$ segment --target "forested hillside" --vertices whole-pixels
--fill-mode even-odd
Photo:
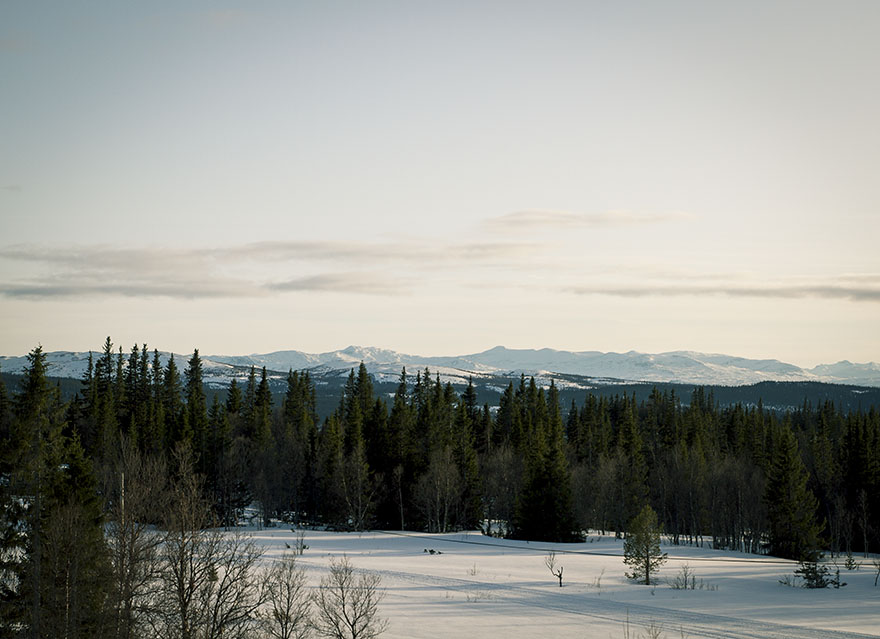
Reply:
[[[836,553],[876,550],[880,521],[880,414],[875,406],[844,412],[830,402],[781,413],[739,404],[719,408],[712,394],[698,388],[685,402],[676,394],[655,389],[645,400],[627,392],[607,398],[590,394],[563,407],[555,384],[545,390],[524,376],[504,389],[497,406],[479,403],[472,385],[459,392],[427,371],[402,372],[393,397],[378,396],[364,365],[350,373],[335,410],[323,421],[317,417],[314,384],[308,373],[289,372],[284,398],[274,401],[265,372],[252,369],[247,382],[206,400],[198,351],[186,362],[169,361],[165,367],[143,346],[123,356],[108,339],[71,401],[62,401],[60,391],[46,380],[42,349],[33,349],[20,388],[0,388],[0,478],[5,599],[20,596],[13,584],[28,583],[28,572],[47,570],[48,546],[35,556],[30,545],[38,529],[46,539],[62,517],[75,518],[82,533],[73,540],[100,556],[102,522],[112,514],[120,458],[167,461],[189,449],[216,524],[233,527],[254,503],[264,524],[276,519],[354,530],[385,528],[439,532],[480,527],[487,533],[526,539],[576,541],[587,528],[624,534],[631,519],[648,503],[658,513],[661,527],[677,543],[708,543],[712,546],[803,559],[824,548]]]

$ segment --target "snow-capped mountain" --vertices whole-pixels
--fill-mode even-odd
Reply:
[[[757,360],[725,355],[681,351],[653,354],[630,351],[625,353],[577,352],[548,349],[510,349],[500,346],[478,353],[454,356],[426,357],[377,348],[350,346],[346,349],[317,354],[290,350],[239,356],[217,355],[201,356],[208,385],[226,385],[231,378],[245,379],[251,366],[266,367],[272,377],[281,377],[289,370],[309,370],[322,375],[337,373],[344,376],[363,361],[371,374],[384,381],[395,380],[404,366],[411,374],[426,368],[445,379],[455,381],[505,374],[548,376],[555,374],[630,381],[675,382],[711,385],[743,385],[766,381],[811,381],[880,387],[880,363],[856,364],[846,361],[806,369],[776,360]],[[50,374],[55,376],[81,378],[86,370],[88,352],[47,352]],[[26,358],[0,356],[0,369],[16,374],[26,366]],[[178,365],[183,370],[190,354],[175,354]],[[159,354],[163,365],[167,363],[170,353]]]

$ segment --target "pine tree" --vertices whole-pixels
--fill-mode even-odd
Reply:
[[[626,574],[627,578],[639,581],[644,580],[645,585],[651,585],[651,576],[658,571],[661,565],[666,562],[667,554],[660,551],[660,533],[656,513],[649,505],[645,505],[640,512],[629,524],[624,542],[624,563],[631,568],[631,572]]]
[[[472,529],[478,526],[482,518],[479,470],[478,459],[474,444],[473,423],[469,415],[466,394],[459,404],[456,414],[453,453],[460,475],[461,497],[460,495],[461,512],[456,523],[460,527],[467,529]]]
[[[343,437],[338,417],[334,412],[325,422],[320,432],[318,450],[318,481],[320,488],[322,511],[325,522],[332,524],[345,524],[344,498],[344,450]]]
[[[255,367],[251,366],[248,376],[246,387],[242,402],[240,413],[241,417],[242,433],[247,439],[252,441],[255,437],[255,421],[256,399],[257,387]]]
[[[111,442],[111,446],[115,449],[120,432],[126,432],[129,424],[130,416],[128,412],[129,405],[127,396],[126,381],[126,363],[123,352],[122,346],[120,344],[116,358],[115,372],[113,380],[114,388],[114,399],[116,410],[116,429],[113,434]]]
[[[145,451],[154,455],[165,454],[167,442],[164,393],[164,375],[158,350],[154,348],[151,366],[150,402],[151,408],[151,432],[149,436],[144,438],[142,444]]]
[[[102,354],[95,366],[96,402],[95,417],[96,421],[94,443],[95,456],[100,459],[107,457],[113,448],[113,442],[116,436],[118,428],[114,378],[114,358],[112,341],[108,335],[105,341]]]
[[[25,464],[29,451],[29,435],[17,419],[13,420],[11,403],[4,384],[0,377],[0,636],[8,636],[23,617],[25,606],[16,583],[23,572],[23,564],[21,560],[27,539],[25,526],[27,513],[25,504],[19,495],[27,493],[22,489],[29,478]]]
[[[184,416],[184,405],[181,397],[182,389],[180,375],[172,353],[163,374],[162,389],[162,399],[164,419],[164,431],[166,440],[165,451],[173,450],[178,443],[186,439]]]
[[[551,384],[549,408],[543,391],[529,392],[531,396],[527,402],[527,407],[531,424],[526,452],[525,473],[522,490],[518,498],[512,537],[522,539],[565,542],[579,539],[572,509],[571,480],[564,449],[563,431],[557,389]]]
[[[242,403],[242,395],[236,379],[233,378],[227,390],[227,398],[225,403],[225,407],[228,414],[237,414],[241,411]]]
[[[807,486],[808,476],[800,455],[797,442],[791,428],[790,419],[787,415],[777,433],[765,493],[769,519],[769,553],[784,558],[809,561],[815,559],[819,542],[819,534],[822,527],[816,521],[817,500]]]
[[[193,452],[196,460],[197,470],[203,473],[208,471],[205,458],[207,446],[207,428],[208,422],[206,400],[203,385],[203,371],[198,349],[195,349],[189,361],[185,374],[185,385],[184,389],[186,398],[185,418],[186,430],[182,438],[190,438]]]
[[[618,427],[618,450],[622,454],[624,462],[619,468],[617,482],[621,491],[617,525],[618,530],[639,513],[640,508],[646,503],[648,493],[647,486],[647,467],[643,450],[643,441],[636,416],[636,406],[635,393],[631,400],[625,395],[622,400],[620,423]]]
[[[95,476],[78,440],[74,439],[64,442],[63,447],[48,450],[45,494],[39,520],[42,556],[39,565],[32,564],[31,571],[41,571],[24,582],[30,587],[40,589],[42,636],[84,638],[96,636],[103,631],[106,619],[104,607],[110,574],[109,556],[104,536],[103,517]]]
[[[47,382],[45,355],[38,346],[29,354],[21,391],[15,398],[15,419],[8,444],[18,457],[12,464],[4,457],[9,487],[18,495],[27,495],[28,508],[3,508],[3,541],[18,549],[4,569],[17,576],[11,581],[5,581],[3,591],[3,620],[16,619],[36,637],[87,637],[100,632],[106,563],[100,505],[94,475],[76,436],[67,442],[63,436],[64,414],[59,391]],[[8,588],[9,584],[18,582],[18,587]]]
[[[253,430],[255,443],[260,450],[265,449],[272,445],[272,408],[273,402],[268,380],[266,367],[264,366],[261,372],[261,377],[255,394],[255,398],[253,418]]]

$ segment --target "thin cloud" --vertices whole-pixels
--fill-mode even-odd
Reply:
[[[445,245],[419,241],[377,244],[377,243],[316,242],[262,242],[222,248],[179,249],[167,248],[123,248],[105,245],[92,245],[61,249],[21,244],[0,248],[0,259],[19,264],[15,269],[24,273],[17,278],[0,279],[0,296],[37,299],[78,296],[159,296],[190,299],[251,297],[293,291],[332,292],[377,295],[399,295],[409,292],[407,282],[391,275],[391,269],[404,272],[464,268],[470,265],[514,265],[535,246],[522,243],[468,243]],[[282,279],[290,272],[310,274]],[[364,275],[363,267],[368,267],[376,274]],[[242,273],[248,273],[250,280],[242,279]],[[387,274],[378,270],[386,266]]]
[[[228,247],[185,249],[151,248],[121,248],[105,245],[91,245],[68,249],[59,249],[29,245],[13,245],[0,249],[0,256],[13,260],[62,264],[74,267],[87,266],[91,268],[117,268],[124,265],[135,264],[140,268],[176,269],[183,264],[217,263],[234,261],[263,262],[343,262],[348,261],[362,263],[388,262],[405,263],[415,266],[426,263],[495,261],[499,259],[516,259],[535,252],[541,248],[540,244],[520,242],[477,242],[450,244],[412,240],[405,242],[390,242],[384,243],[317,241],[289,242],[284,241],[251,243]]]
[[[487,219],[483,225],[492,230],[503,230],[511,232],[541,230],[561,230],[581,228],[609,228],[651,225],[693,219],[693,216],[685,213],[675,212],[659,214],[640,214],[623,211],[613,211],[597,213],[582,213],[563,211],[535,209],[514,212]]]
[[[402,280],[390,279],[379,274],[371,275],[366,275],[358,273],[330,273],[293,279],[282,282],[271,284],[268,288],[275,291],[298,291],[344,293],[352,293],[366,295],[398,295],[408,292],[408,288]]]
[[[294,261],[328,261],[332,262],[347,261],[362,263],[405,263],[413,266],[465,261],[469,263],[491,261],[502,259],[516,259],[535,251],[539,246],[533,243],[511,242],[444,244],[414,240],[379,243],[319,241],[301,242],[261,242],[212,251],[217,254],[251,260]]]
[[[156,282],[152,283],[132,282],[87,283],[42,281],[28,284],[8,284],[0,285],[0,294],[13,298],[30,299],[41,299],[106,296],[121,297],[164,297],[182,299],[211,299],[259,296],[265,293],[258,287],[251,287],[244,283],[232,281],[218,281],[206,282],[198,281]]]
[[[858,302],[880,302],[880,287],[859,287],[822,283],[824,284],[780,284],[760,286],[735,285],[701,286],[661,284],[655,285],[623,286],[610,287],[606,286],[580,286],[570,287],[567,291],[581,295],[604,295],[634,298],[654,296],[710,296],[749,297],[776,299],[798,299],[807,298],[840,299]]]
[[[23,190],[20,184],[10,184],[0,187],[0,191],[1,190],[12,193],[19,193]]]

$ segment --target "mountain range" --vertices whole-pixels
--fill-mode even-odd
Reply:
[[[275,379],[291,370],[310,370],[317,378],[334,374],[345,375],[362,362],[378,381],[394,381],[404,367],[412,374],[425,368],[454,383],[474,379],[524,374],[564,382],[564,376],[601,380],[604,384],[618,382],[654,382],[730,386],[746,385],[769,381],[798,382],[815,382],[880,387],[880,364],[872,362],[859,364],[846,361],[803,368],[773,359],[758,360],[726,355],[681,351],[652,354],[631,351],[623,353],[588,351],[573,352],[548,349],[510,349],[500,346],[482,352],[465,355],[425,357],[378,348],[350,346],[344,349],[317,354],[291,350],[249,355],[202,355],[206,384],[216,387],[225,386],[232,378],[245,379],[251,366],[265,367]],[[47,353],[50,376],[81,379],[87,367],[88,352],[55,351]],[[6,373],[18,373],[27,365],[26,357],[0,356],[0,370]],[[174,354],[180,369],[185,367],[190,354]],[[159,355],[164,365],[170,353],[164,352]]]

